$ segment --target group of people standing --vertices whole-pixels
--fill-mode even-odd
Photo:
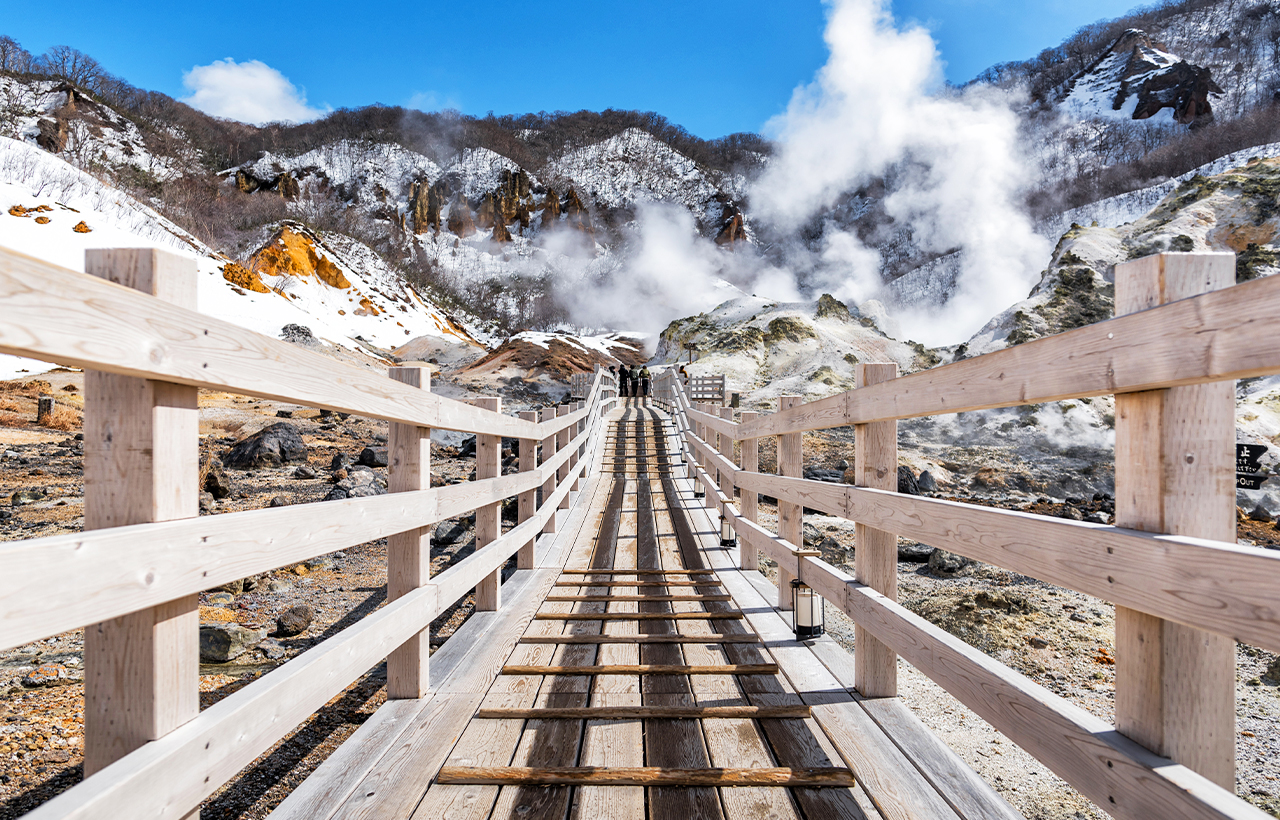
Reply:
[[[629,397],[646,398],[650,395],[651,374],[647,367],[619,365],[615,367],[610,367],[610,371],[614,374],[618,381],[619,396],[625,398]]]

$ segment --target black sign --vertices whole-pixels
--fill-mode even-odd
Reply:
[[[1260,469],[1260,457],[1266,453],[1268,448],[1264,445],[1242,444],[1237,443],[1236,448],[1236,456],[1237,472],[1254,473]]]
[[[1261,474],[1247,473],[1237,473],[1237,489],[1255,490],[1260,489],[1262,482],[1266,480],[1269,476]]]

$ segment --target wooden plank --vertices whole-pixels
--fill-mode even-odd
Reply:
[[[535,470],[539,442],[535,439],[523,439],[519,439],[519,467],[521,472]],[[522,523],[532,517],[536,511],[536,490],[527,490],[519,495],[517,501],[517,523]],[[517,554],[517,569],[532,569],[535,565],[535,553],[536,539],[531,538]],[[537,420],[538,415],[536,411],[523,411],[519,414],[522,419],[533,422]]]
[[[957,815],[933,787],[893,744],[856,702],[818,705],[813,707],[814,716],[848,767],[855,775],[885,820],[915,820],[919,818],[946,818],[956,820]]]
[[[1113,727],[871,590],[851,583],[846,600],[846,612],[904,658],[1094,802],[1107,807],[1108,814],[1122,818],[1255,818],[1261,820],[1268,816],[1196,772],[1153,753],[1115,731]]]
[[[758,455],[758,439],[743,439],[740,444],[740,467],[742,472],[755,472],[759,470]],[[739,484],[741,516],[752,523],[757,522],[758,510],[758,494]],[[739,541],[739,566],[746,570],[758,570],[758,550]],[[760,413],[753,411],[743,411],[741,415],[742,423],[746,424],[758,417]]]
[[[744,675],[775,674],[779,671],[776,664],[698,665],[684,664],[639,664],[637,665],[584,666],[532,666],[510,665],[504,667],[501,674],[514,675],[667,675],[710,674]]]
[[[630,613],[585,613],[539,613],[535,618],[549,620],[640,620],[644,621],[663,620],[715,619],[720,620],[743,618],[743,614],[739,612],[691,613],[656,613],[652,612]]]
[[[424,586],[390,603],[314,648],[199,713],[197,717],[113,763],[110,777],[91,777],[29,813],[31,820],[144,816],[167,818],[182,817],[343,689],[439,614],[434,586]]]
[[[781,476],[801,477],[803,465],[802,437],[799,432],[778,435],[777,451],[778,471]],[[802,529],[803,517],[803,506],[779,498],[777,503],[778,515],[778,537],[799,548],[803,547]],[[790,582],[795,578],[794,573],[780,563],[778,567],[778,594],[776,606],[783,611],[792,609]],[[802,400],[800,396],[779,396],[780,413],[800,404]]]
[[[629,720],[644,719],[716,719],[803,718],[812,715],[808,705],[770,706],[696,706],[679,707],[637,706],[598,706],[574,708],[481,709],[475,714],[475,719],[505,719],[509,718],[544,719]]]
[[[1024,820],[1023,816],[927,727],[919,719],[900,699],[861,700],[859,704],[884,733],[911,762],[923,777],[928,780],[953,810],[965,820]]]
[[[1273,593],[1280,581],[1280,555],[1274,551],[1185,536],[1165,535],[875,490],[760,474],[738,474],[738,483],[777,497],[806,498],[804,505],[879,527],[965,556],[1185,624],[1193,625],[1280,652],[1280,624]]]
[[[889,420],[856,425],[855,482],[857,486],[896,492],[898,457],[896,420]],[[858,581],[880,592],[893,601],[897,600],[897,536],[893,532],[856,523],[855,577]],[[897,693],[897,655],[859,626],[855,625],[855,686],[866,697],[895,697]],[[861,389],[897,379],[897,364],[861,364],[856,366],[857,387]]]
[[[388,431],[388,490],[393,493],[430,490],[430,429],[392,422]],[[418,527],[387,537],[387,599],[391,601],[429,582],[431,566],[429,528]],[[418,699],[425,695],[429,687],[429,628],[424,628],[387,657],[387,699]],[[430,371],[419,367],[394,367],[389,369],[389,377],[399,382],[430,392]]]
[[[709,412],[705,409],[697,410],[688,410],[688,415],[696,420],[701,424],[717,433],[725,435],[733,439],[737,439],[739,426],[733,422],[731,418],[718,413]],[[725,409],[733,410],[731,408],[711,408],[717,411]]]
[[[611,594],[609,595],[556,596],[550,596],[545,600],[552,601],[624,601],[657,600],[691,602],[728,601],[732,598],[727,595],[658,595],[651,596],[637,595],[621,595]]]
[[[1235,487],[1232,457],[1235,438],[1235,391],[1231,383],[1186,386],[1116,397],[1116,522],[1124,527],[1227,541],[1235,539]],[[1158,619],[1125,607],[1116,608],[1116,728],[1156,752],[1188,766],[1229,790],[1235,786],[1235,644],[1230,638]],[[1235,284],[1235,265],[1230,254],[1162,254],[1116,266],[1116,313],[1126,314]]]
[[[561,574],[568,575],[634,575],[638,576],[659,575],[714,575],[714,571],[708,570],[664,569],[634,569],[630,570],[622,569],[602,569],[598,570],[576,569],[564,569]]]
[[[502,437],[489,434],[476,434],[476,480],[500,477],[502,473]],[[475,512],[475,552],[480,552],[482,548],[497,540],[501,534],[501,502],[478,507]],[[494,611],[501,608],[502,569],[499,567],[475,585],[475,606],[478,611]],[[474,401],[477,407],[501,414],[501,397],[483,397]],[[562,431],[559,435],[567,437],[568,431]]]
[[[469,767],[449,766],[441,769],[436,782],[449,784],[502,785],[597,785],[663,787],[699,787],[765,786],[823,788],[849,788],[855,781],[846,768],[793,769],[784,767],[683,769],[656,767],[619,767],[615,768],[583,767],[540,768],[526,767]]]
[[[613,580],[605,581],[595,580],[591,581],[591,586],[598,587],[643,588],[656,587],[718,587],[720,582],[712,577],[706,580],[692,581],[617,581]],[[558,587],[580,587],[583,582],[568,582],[560,581],[554,585]]]
[[[676,644],[691,643],[752,643],[759,642],[759,636],[750,633],[738,634],[713,633],[708,635],[694,636],[660,635],[633,635],[621,637],[607,635],[567,635],[555,637],[540,637],[530,636],[522,637],[521,641],[535,643],[633,643],[637,644],[648,643],[672,643]]]
[[[198,392],[195,388],[97,371],[85,372],[84,528],[88,530],[198,517]],[[88,777],[148,742],[162,737],[198,715],[198,599],[192,594],[91,625],[84,631],[84,772]],[[86,270],[93,275],[185,308],[196,308],[196,267],[192,260],[152,249],[87,250]],[[9,579],[12,585],[30,585],[33,581],[26,569]],[[55,587],[39,591],[45,603]]]

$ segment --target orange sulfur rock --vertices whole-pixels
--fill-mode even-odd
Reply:
[[[271,290],[264,284],[256,273],[235,262],[229,262],[221,268],[224,279],[236,286],[259,293],[267,293]]]
[[[286,225],[277,231],[271,240],[255,253],[247,263],[247,267],[262,276],[291,276],[306,277],[315,276],[329,286],[344,290],[351,287],[351,283],[334,263],[318,251],[319,241],[311,232],[300,226]]]
[[[79,221],[73,228],[74,231],[78,233],[88,233],[93,230],[83,221]]]

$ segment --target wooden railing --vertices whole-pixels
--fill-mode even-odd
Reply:
[[[789,579],[798,577],[855,621],[855,686],[867,697],[896,696],[897,658],[904,658],[1113,816],[1124,818],[1265,818],[1270,816],[1235,797],[1235,640],[1280,652],[1280,553],[1235,545],[1233,379],[1280,373],[1280,341],[1274,318],[1280,310],[1280,276],[1235,286],[1232,254],[1166,254],[1116,266],[1116,319],[897,379],[896,365],[858,365],[856,389],[811,403],[783,396],[777,414],[744,413],[734,424],[731,409],[699,405],[670,371],[658,379],[655,394],[674,414],[693,476],[706,489],[706,503],[728,517],[741,545],[741,566],[754,569],[758,550],[779,563],[779,606],[787,607]],[[1116,395],[1116,527],[897,494],[897,420],[928,415],[1102,395]],[[896,604],[896,536],[903,536],[1109,601],[1116,605],[1116,726],[1112,726]],[[801,432],[851,425],[856,429],[855,487],[802,479]],[[804,507],[856,521],[855,578],[803,550],[800,526]],[[757,471],[757,441],[777,435],[779,476]],[[756,524],[757,494],[778,499],[778,534]]]
[[[602,439],[603,417],[617,399],[610,375],[598,370],[583,402],[514,417],[503,415],[496,397],[473,406],[430,393],[427,371],[395,367],[387,378],[195,312],[195,262],[154,250],[88,251],[84,275],[0,248],[0,352],[85,368],[85,532],[0,544],[0,646],[7,648],[81,627],[85,628],[85,781],[29,814],[32,818],[188,817],[209,795],[373,666],[388,659],[388,698],[420,698],[428,689],[428,624],[474,588],[477,610],[501,607],[501,570],[513,554],[520,569],[534,567],[536,536],[551,531]],[[388,420],[389,495],[199,518],[197,387],[308,405]],[[198,593],[202,590],[383,537],[388,537],[388,601],[384,607],[202,712],[198,708]],[[477,434],[477,481],[430,488],[430,431],[434,427]],[[443,572],[430,577],[429,527],[434,523],[476,510],[476,552]],[[520,473],[501,475],[502,436],[520,439]],[[501,532],[501,503],[518,496],[518,525]]]

